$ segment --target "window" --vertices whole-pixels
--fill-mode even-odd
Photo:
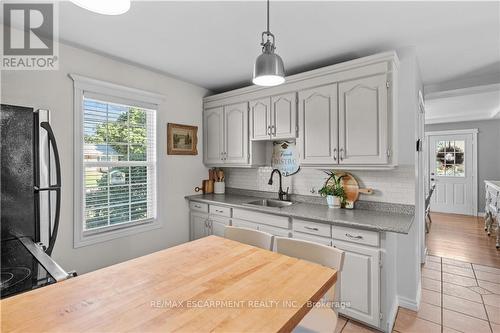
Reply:
[[[465,145],[465,140],[456,140],[454,141],[437,141],[435,149],[436,159],[436,165],[435,174],[439,176],[460,177],[465,177],[464,153]]]
[[[152,98],[149,93],[77,76],[71,76],[75,81],[75,109],[78,113],[75,119],[75,132],[77,136],[75,143],[75,161],[80,181],[75,198],[75,246],[81,246],[122,236],[158,227],[156,204],[157,197],[156,126],[156,98]]]

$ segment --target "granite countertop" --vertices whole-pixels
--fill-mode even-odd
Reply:
[[[258,197],[230,194],[201,194],[186,196],[187,200],[207,203],[246,209],[295,218],[301,218],[311,220],[318,222],[382,232],[393,232],[407,234],[409,231],[413,221],[413,215],[400,213],[375,211],[360,209],[331,209],[326,205],[297,202],[293,205],[281,208],[247,205],[252,201],[262,199]]]

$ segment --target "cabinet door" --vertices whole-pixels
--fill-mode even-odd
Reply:
[[[371,77],[345,82],[339,84],[339,154],[340,164],[384,164],[388,162],[388,117],[387,82],[386,75],[380,75]]]
[[[215,108],[204,110],[203,136],[204,138],[203,142],[204,146],[204,164],[220,164],[222,163],[224,143],[223,138],[223,132],[224,116],[223,107],[219,107]]]
[[[285,95],[273,96],[271,99],[271,111],[272,118],[271,122],[272,130],[272,139],[281,139],[296,138],[296,121],[297,117],[296,108],[296,93],[283,94]]]
[[[210,234],[222,237],[224,237],[225,231],[225,227],[230,224],[230,220],[229,218],[219,217],[210,216],[210,224],[211,226],[210,230]]]
[[[290,235],[289,230],[275,227],[264,225],[259,225],[258,228],[258,230],[269,233],[275,236],[284,237],[290,237]]]
[[[252,140],[269,140],[270,138],[271,115],[270,106],[270,98],[265,98],[250,102],[250,134]]]
[[[204,237],[208,235],[207,220],[208,222],[208,214],[206,214],[191,212],[190,215],[190,238],[191,240],[195,240]]]
[[[340,283],[340,288],[336,288],[339,293],[337,300],[351,303],[343,309],[339,309],[340,313],[358,320],[378,327],[380,323],[380,280],[379,249],[335,240],[334,239],[333,246],[345,251],[344,265],[337,283]]]
[[[299,93],[299,136],[297,140],[299,147],[300,160],[302,165],[313,164],[311,165],[319,164],[328,165],[337,164],[338,131],[337,83],[329,85],[301,91]]]
[[[248,163],[248,105],[247,103],[238,103],[240,104],[229,105],[224,108],[224,119],[225,145],[224,143],[225,150],[224,163],[231,164],[244,164]]]

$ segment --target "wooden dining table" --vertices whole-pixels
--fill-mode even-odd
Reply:
[[[1,300],[1,332],[8,332],[151,332],[155,331],[168,332],[289,332],[296,326],[311,308],[311,304],[319,300],[336,283],[337,273],[334,269],[215,236],[210,236],[97,270],[59,283]]]

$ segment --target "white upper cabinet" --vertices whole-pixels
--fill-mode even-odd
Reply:
[[[243,164],[248,163],[248,104],[246,102],[231,105],[224,107],[224,123],[225,131],[224,148],[225,146],[224,155],[224,163],[231,164]]]
[[[251,140],[269,140],[271,133],[271,111],[270,98],[264,98],[250,102],[250,122]]]
[[[387,164],[389,155],[388,138],[388,110],[387,79],[385,74],[339,83],[338,87],[339,93],[339,164]]]
[[[328,165],[337,164],[338,156],[338,120],[337,97],[337,84],[332,84],[300,91],[299,92],[299,135],[297,139],[301,164],[304,165],[310,164],[315,165]]]
[[[250,102],[250,123],[251,139],[255,141],[260,140],[291,139],[296,137],[296,120],[297,116],[296,109],[296,92],[259,99]]]
[[[249,165],[249,147],[248,124],[248,103],[238,103],[235,104],[207,109],[204,112],[203,140],[204,144],[204,164],[213,166],[224,165],[245,166]]]
[[[277,140],[296,140],[301,166],[308,167],[351,169],[392,169],[398,165],[398,130],[397,93],[399,60],[396,53],[392,51],[370,56],[286,77],[285,84],[265,88],[254,86],[246,87],[204,98],[205,120],[204,124],[205,152],[204,161],[208,166],[229,165],[236,167],[249,167],[263,165],[269,161],[268,141]]]
[[[271,133],[272,139],[281,139],[296,138],[296,120],[297,116],[296,107],[296,92],[292,93],[281,95],[271,97]]]
[[[223,133],[224,123],[224,111],[223,107],[217,107],[215,108],[204,110],[204,125],[203,130],[204,156],[203,156],[205,164],[217,164],[222,163],[224,150],[224,137]]]

